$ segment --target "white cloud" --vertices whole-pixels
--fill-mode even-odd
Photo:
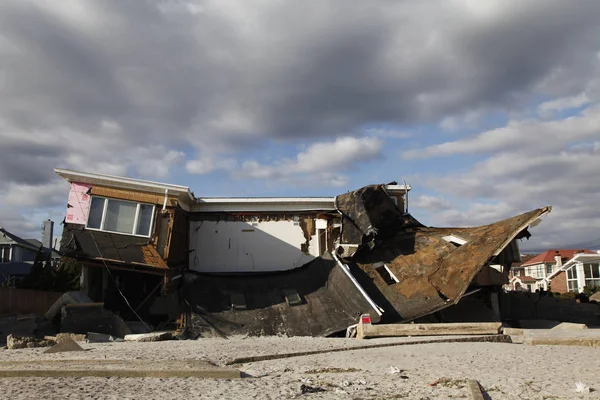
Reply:
[[[411,209],[414,208],[420,209],[432,212],[438,212],[451,209],[452,205],[442,196],[420,195],[410,199],[410,203]]]
[[[446,226],[486,224],[546,205],[553,205],[553,211],[542,224],[533,231],[534,237],[531,241],[522,243],[523,248],[531,247],[539,249],[548,246],[559,247],[591,240],[599,237],[597,228],[600,224],[600,215],[597,211],[597,200],[600,196],[600,186],[596,184],[600,163],[600,146],[597,141],[582,140],[600,137],[597,108],[567,121],[528,121],[526,125],[518,121],[511,123],[510,127],[464,139],[465,144],[469,151],[488,149],[488,144],[481,141],[482,135],[491,140],[503,140],[496,134],[504,129],[509,129],[513,137],[528,136],[519,146],[499,146],[489,148],[492,154],[462,173],[456,173],[422,176],[420,184],[438,193],[454,198],[464,211],[449,209],[429,216],[429,223]],[[432,211],[427,205],[430,198],[424,196],[424,212]],[[453,142],[453,149],[460,149],[463,141]],[[412,208],[419,208],[414,200]]]
[[[218,170],[225,170],[230,171],[236,168],[237,163],[235,159],[218,157],[205,155],[201,155],[198,159],[194,160],[188,160],[186,163],[186,169],[188,173],[193,174],[206,174]]]
[[[350,169],[361,163],[373,160],[381,156],[382,143],[379,139],[370,137],[359,138],[349,137],[341,137],[332,142],[322,142],[313,144],[304,151],[297,154],[296,159],[281,159],[270,165],[264,165],[252,160],[243,163],[242,168],[236,172],[236,176],[260,179],[280,179],[298,175],[321,176],[318,180],[328,182],[334,185],[340,186],[347,182],[347,178],[340,176],[331,177],[331,173]]]
[[[369,136],[398,139],[406,139],[410,138],[414,136],[412,133],[407,131],[394,129],[376,128],[370,128],[365,130],[366,135]]]
[[[573,96],[564,97],[545,102],[538,106],[538,115],[546,117],[552,115],[554,112],[566,110],[580,107],[588,104],[592,101],[585,92],[577,95]]]
[[[401,153],[404,159],[414,159],[465,154],[493,153],[505,151],[525,152],[529,153],[533,152],[537,154],[558,151],[574,141],[584,141],[600,137],[600,105],[595,105],[585,110],[579,115],[556,121],[539,121],[535,120],[511,121],[507,126],[480,133],[474,136],[455,141],[432,145],[421,149],[413,149]]]

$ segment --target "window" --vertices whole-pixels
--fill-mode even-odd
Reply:
[[[538,266],[534,266],[528,267],[530,272],[529,271],[529,275],[535,278],[542,279],[540,278],[544,278],[544,274],[545,266],[543,265],[536,265]]]
[[[546,267],[546,273],[548,274],[552,274],[552,266],[551,264],[547,264]]]
[[[600,264],[596,263],[584,263],[585,286],[592,288],[596,287],[600,287]]]
[[[0,245],[0,263],[7,263],[11,261],[11,250],[10,245]]]
[[[567,272],[567,277],[568,291],[571,292],[578,292],[578,285],[577,274],[576,265],[574,265],[574,266],[568,269]]]
[[[468,242],[464,239],[458,236],[454,235],[450,235],[442,237],[442,239],[452,244],[456,247],[459,247],[467,243]]]
[[[399,280],[383,262],[379,262],[372,265],[373,267],[379,274],[382,278],[386,284],[390,285],[395,283],[399,283]]]
[[[99,197],[93,197],[91,203],[87,226],[88,228],[118,233],[149,237],[151,232],[154,213],[154,205],[133,202]]]

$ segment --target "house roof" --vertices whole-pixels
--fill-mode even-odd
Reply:
[[[26,239],[24,240],[30,243],[30,244],[34,246],[38,249],[42,246],[42,242],[37,239]],[[61,257],[59,253],[56,250],[52,249],[52,258],[59,258]],[[48,248],[44,248],[45,252],[47,252]]]
[[[525,255],[521,255],[521,261],[519,262],[513,262],[511,268],[516,268],[523,267],[523,265],[527,263],[532,259],[538,255],[532,254],[527,254]]]
[[[555,256],[559,256],[563,259],[571,260],[576,254],[580,253],[591,254],[596,254],[590,250],[578,249],[550,249],[545,252],[538,255],[527,261],[520,266],[525,266],[537,264],[542,263],[551,263],[555,262]]]
[[[535,283],[537,280],[534,278],[530,276],[519,276],[515,278],[519,279],[521,282],[526,283]]]
[[[27,240],[20,237],[8,231],[1,227],[0,228],[0,244],[15,244],[35,250],[37,250],[38,246],[33,244]]]

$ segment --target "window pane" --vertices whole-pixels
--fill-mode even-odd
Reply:
[[[592,280],[586,280],[586,286],[593,288],[600,288],[600,279],[596,279]]]
[[[105,219],[104,230],[115,232],[132,234],[134,230],[133,228],[134,224],[135,215],[137,207],[136,203],[127,202],[110,199],[108,202],[107,213]]]
[[[577,291],[578,287],[577,285],[577,281],[568,281],[568,287],[569,291]]]
[[[600,264],[592,264],[592,274],[593,278],[597,278],[596,279],[600,278]]]
[[[591,264],[584,264],[584,272],[585,278],[590,278],[592,277],[591,270]]]
[[[552,272],[552,267],[551,265],[547,265],[546,269],[546,273],[549,274],[553,273]]]
[[[102,214],[103,212],[105,199],[96,197],[93,197],[91,202],[90,209],[87,226],[91,228],[97,229],[101,229]]]
[[[140,204],[140,210],[138,218],[138,224],[135,234],[140,235],[149,236],[151,227],[152,217],[154,206],[146,204]]]
[[[0,262],[5,263],[11,262],[10,261],[10,246],[0,246]]]

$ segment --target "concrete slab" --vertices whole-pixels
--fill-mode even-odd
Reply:
[[[114,377],[145,378],[149,377],[160,378],[206,378],[229,379],[241,378],[241,373],[238,369],[217,367],[205,361],[197,360],[153,362],[145,360],[35,360],[37,361],[5,362],[0,362],[0,377]]]
[[[155,332],[140,334],[130,334],[125,336],[124,339],[127,342],[153,342],[160,341],[169,340],[173,339],[173,333],[169,331],[163,331],[161,332]]]
[[[360,346],[352,346],[299,352],[289,353],[267,354],[237,358],[231,361],[227,362],[227,365],[237,364],[278,359],[297,357],[318,354],[378,348],[400,346],[439,343],[477,342],[512,343],[510,336],[497,334],[495,335],[446,336],[423,338],[398,338],[398,342],[390,343],[367,344]]]
[[[563,322],[559,324],[552,328],[554,330],[583,330],[588,329],[588,326],[584,324],[572,323],[567,322]]]
[[[574,331],[570,330],[561,330],[550,329],[546,330],[523,330],[523,343],[531,345],[551,345],[600,347],[600,330],[591,329]]]

